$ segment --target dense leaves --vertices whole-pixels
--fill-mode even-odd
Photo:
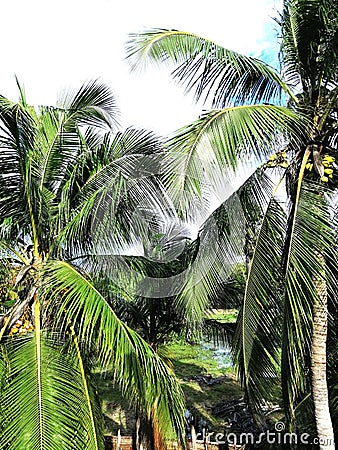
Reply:
[[[263,186],[259,177],[246,192],[246,199],[231,205],[239,211],[234,222],[245,240],[244,254],[248,270],[246,289],[239,319],[234,348],[238,368],[253,410],[259,412],[261,404],[269,397],[271,382],[278,381],[280,370],[283,378],[284,407],[290,428],[303,422],[298,412],[308,403],[315,406],[310,411],[320,437],[333,437],[328,407],[317,408],[320,399],[310,374],[316,363],[312,350],[317,331],[312,318],[319,313],[326,324],[327,302],[329,311],[328,362],[336,351],[336,336],[331,324],[336,322],[336,308],[334,296],[330,293],[336,277],[333,261],[337,261],[335,212],[337,201],[337,111],[338,62],[337,45],[338,8],[335,0],[284,0],[282,14],[276,19],[281,28],[280,74],[262,61],[233,52],[205,39],[184,31],[156,29],[131,36],[126,48],[132,68],[150,61],[157,63],[171,62],[173,77],[215,109],[204,113],[198,120],[174,133],[168,144],[171,172],[164,178],[177,205],[181,205],[187,216],[193,210],[196,196],[207,200],[207,191],[216,184],[215,171],[220,170],[225,184],[231,182],[231,173],[237,174],[252,162],[263,164],[258,170],[269,172],[276,185],[274,192],[265,191],[269,200],[267,205],[263,195],[250,216],[244,207]],[[213,271],[205,271],[201,283],[193,283],[195,301],[189,302],[196,311],[202,311],[217,279]],[[229,217],[225,215],[218,225],[226,239],[218,239],[214,268],[226,266],[234,255],[228,248]],[[325,374],[325,349],[322,345],[322,376],[323,381]],[[332,370],[329,374],[330,390],[337,382]],[[337,405],[334,387],[331,392],[332,408]],[[232,195],[224,205],[231,204]]]
[[[156,167],[163,144],[151,132],[132,129],[114,133],[113,128],[117,122],[115,99],[109,88],[98,81],[92,81],[82,86],[78,92],[65,94],[58,107],[42,107],[35,109],[27,105],[21,89],[21,102],[13,103],[0,97],[0,212],[1,328],[0,335],[1,357],[1,387],[0,391],[1,417],[0,447],[6,449],[103,449],[103,426],[101,406],[96,396],[91,375],[94,370],[113,370],[116,384],[136,409],[152,419],[162,437],[181,440],[184,434],[183,423],[183,394],[172,371],[143,339],[118,318],[108,299],[120,296],[130,298],[131,293],[114,284],[114,279],[105,284],[98,281],[102,268],[93,263],[104,252],[105,264],[111,255],[122,253],[137,234],[142,240],[142,230],[146,233],[142,218],[136,213],[139,206],[152,211],[157,210],[170,215],[173,209],[170,202],[162,204],[166,197],[160,180],[156,180]]]

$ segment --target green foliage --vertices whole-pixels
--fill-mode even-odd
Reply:
[[[5,364],[2,373],[1,409],[2,415],[2,421],[0,442],[2,448],[11,449],[34,449],[38,448],[61,449],[103,449],[102,430],[97,419],[101,416],[98,405],[92,390],[89,404],[86,400],[83,388],[82,376],[75,350],[56,336],[49,336],[44,332],[40,337],[38,333],[31,333],[18,339],[7,339],[2,346],[2,360]],[[91,426],[90,409],[96,405],[96,423],[100,436],[97,442]],[[76,422],[76,433],[73,427]]]
[[[186,217],[193,217],[196,197],[208,201],[208,189],[217,187],[215,171],[219,170],[224,183],[231,183],[232,178],[246,165],[265,162],[255,173],[271,174],[272,190],[262,177],[254,176],[244,184],[247,188],[231,196],[204,224],[199,234],[201,244],[199,253],[203,274],[197,281],[194,272],[187,281],[184,293],[187,309],[195,311],[197,322],[207,304],[207,297],[215,294],[215,285],[227,278],[233,266],[245,257],[248,271],[244,298],[239,316],[234,348],[237,365],[252,408],[259,413],[261,403],[267,396],[273,382],[282,374],[285,412],[290,426],[303,423],[298,413],[308,405],[309,416],[314,423],[312,398],[307,401],[311,385],[311,354],[314,310],[324,309],[318,286],[325,286],[331,321],[336,322],[336,296],[327,294],[337,280],[333,261],[337,261],[336,224],[337,186],[336,180],[338,148],[337,119],[338,82],[337,77],[338,58],[337,33],[338,15],[337,2],[333,0],[284,0],[281,14],[277,21],[281,27],[281,70],[280,75],[261,61],[238,54],[186,31],[155,29],[131,36],[126,48],[132,67],[152,60],[159,64],[167,61],[173,64],[172,76],[194,92],[197,99],[202,98],[215,109],[203,113],[198,120],[174,133],[169,142],[164,183],[168,188],[177,206],[185,211]],[[329,328],[328,362],[335,353],[337,339],[331,324]],[[337,375],[330,362],[331,408],[336,406],[335,384]],[[207,245],[203,238],[208,230],[211,235]],[[217,233],[210,233],[216,223]],[[213,250],[203,253],[205,246]]]
[[[104,266],[110,264],[109,256],[121,251],[133,240],[137,229],[142,236],[142,219],[136,215],[131,228],[129,219],[141,202],[153,210],[164,197],[160,183],[152,179],[161,142],[150,132],[130,129],[116,133],[112,130],[117,122],[116,100],[108,87],[94,80],[82,86],[78,92],[66,94],[58,107],[41,107],[36,110],[26,104],[21,90],[22,101],[18,105],[0,97],[0,216],[0,289],[2,314],[0,335],[1,355],[0,361],[1,379],[0,399],[1,405],[1,420],[0,447],[6,449],[103,449],[102,414],[91,375],[94,367],[113,370],[115,383],[126,398],[147,417],[151,415],[161,437],[180,440],[184,437],[183,419],[184,403],[182,391],[172,371],[140,336],[118,318],[109,299],[119,296],[130,297],[130,293],[111,282],[106,284],[97,282]]]

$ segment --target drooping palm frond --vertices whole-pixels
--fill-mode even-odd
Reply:
[[[110,250],[112,254],[117,253],[116,249],[125,247],[131,239],[132,234],[137,234],[138,226],[145,225],[146,218],[142,216],[148,211],[154,218],[154,210],[161,216],[175,215],[174,209],[158,178],[162,156],[162,147],[160,139],[152,133],[142,130],[129,129],[115,135],[107,134],[100,139],[96,139],[93,132],[84,136],[82,142],[83,149],[69,177],[69,181],[63,188],[60,206],[61,218],[65,217],[59,227],[64,228],[62,234],[73,235],[70,239],[79,242],[79,238],[91,235],[91,241],[96,240],[99,234],[101,238],[101,248],[105,247],[108,252],[108,245],[110,240]],[[147,233],[147,228],[143,233]]]
[[[186,271],[180,274],[172,280],[168,281],[174,285],[181,284],[181,289],[177,289],[177,297],[175,300],[176,307],[185,312],[186,322],[186,327],[189,332],[200,332],[205,316],[205,311],[210,308],[210,297],[216,292],[217,286],[223,278],[227,277],[231,271],[232,267],[231,263],[227,261],[226,264],[221,258],[221,252],[214,253],[215,247],[209,248],[207,247],[210,242],[218,243],[213,240],[213,235],[209,241],[210,235],[215,234],[215,229],[209,233],[205,233],[206,242],[202,239],[199,253],[196,258],[191,264]]]
[[[101,401],[98,399],[91,382],[90,375],[90,368],[86,367],[85,359],[78,339],[74,328],[69,322],[69,327],[72,337],[72,344],[74,348],[74,358],[76,361],[78,366],[78,370],[81,377],[81,386],[85,399],[85,408],[84,406],[87,421],[90,426],[87,430],[89,447],[95,450],[99,450],[102,446],[103,441],[102,437],[103,433],[103,416],[102,412]],[[89,353],[88,349],[84,349]]]
[[[200,197],[203,181],[207,178],[212,180],[215,167],[225,172],[234,173],[239,165],[239,162],[243,163],[255,158],[259,161],[280,149],[279,146],[285,145],[285,139],[294,143],[299,142],[307,127],[307,121],[297,114],[286,108],[269,105],[246,105],[244,106],[232,107],[221,110],[215,110],[204,115],[198,120],[176,132],[167,144],[170,151],[165,162],[166,171],[164,178],[164,183],[176,205],[184,210],[188,210],[189,202],[189,193]],[[288,130],[288,137],[284,134],[286,126]]]
[[[199,245],[198,252],[185,271],[175,281],[182,283],[182,291],[176,300],[179,309],[185,311],[188,331],[199,330],[205,316],[205,311],[209,309],[214,297],[218,295],[219,286],[226,280],[239,262],[245,263],[246,237],[248,229],[254,225],[261,228],[261,235],[255,243],[257,254],[250,273],[241,315],[234,346],[237,352],[237,363],[247,384],[246,388],[250,399],[258,410],[262,396],[266,399],[272,383],[276,382],[276,371],[280,356],[279,348],[281,337],[281,328],[276,327],[276,319],[281,317],[281,291],[278,291],[280,279],[280,265],[286,218],[285,213],[276,199],[272,198],[274,185],[266,174],[264,166],[258,170],[227,200],[215,211],[205,223],[199,233]],[[265,261],[266,255],[270,255],[269,265]],[[242,352],[247,352],[245,363]],[[269,292],[270,298],[265,297]],[[259,273],[263,269],[263,276]]]
[[[162,145],[163,147],[162,139],[149,130],[142,129],[138,129],[131,127],[129,127],[122,132],[118,132],[109,142],[109,155],[110,159],[115,158],[113,159],[129,154],[135,154],[135,153],[147,155],[157,154],[162,151]]]
[[[88,278],[73,266],[65,262],[54,261],[49,264],[46,270],[46,280],[44,284],[46,291],[46,296],[51,302],[51,308],[56,312],[61,324],[68,318],[79,328],[77,334],[81,340],[97,349],[99,358],[104,366],[108,365],[113,368],[116,380],[129,400],[148,416],[155,414],[155,420],[163,436],[172,437],[176,435],[179,439],[184,435],[183,426],[183,399],[180,387],[172,372],[140,337],[119,319],[109,304]]]
[[[11,449],[24,448],[28,450],[55,449],[70,449],[97,450],[103,448],[103,440],[95,445],[91,431],[91,423],[87,407],[86,399],[81,388],[81,373],[73,352],[65,347],[61,338],[51,337],[44,331],[37,331],[24,337],[8,340],[2,344],[2,356],[1,360],[4,367],[2,373],[2,387],[0,395],[1,401],[2,423],[0,437],[1,447]]]
[[[97,80],[92,80],[83,84],[81,88],[76,92],[65,92],[60,98],[57,105],[59,108],[64,109],[68,112],[67,117],[67,125],[72,127],[75,124],[80,124],[86,126],[93,126],[111,129],[118,124],[118,111],[115,98],[110,88],[104,83]]]
[[[129,128],[124,131],[113,134],[109,132],[104,134],[98,133],[96,129],[92,128],[88,128],[84,135],[80,135],[81,145],[81,150],[77,157],[77,161],[71,169],[68,175],[68,182],[63,191],[63,197],[68,194],[70,204],[69,207],[75,208],[81,199],[85,196],[86,192],[92,192],[98,189],[100,181],[106,182],[115,170],[115,175],[121,172],[127,177],[133,176],[134,177],[138,174],[142,176],[156,175],[159,170],[158,168],[159,164],[156,160],[159,156],[162,149],[162,144],[160,139],[149,131]]]
[[[178,295],[176,302],[181,310],[185,311],[191,329],[199,328],[203,321],[205,314],[219,293],[219,286],[227,280],[238,263],[245,263],[245,256],[246,238],[248,230],[255,221],[259,223],[266,210],[268,201],[272,193],[273,184],[262,168],[258,170],[242,184],[243,185],[218,207],[202,225],[198,235],[198,247],[189,264],[177,276],[172,279],[172,284],[181,285],[181,290],[177,290]]]
[[[91,125],[100,126],[104,124],[111,126],[114,119],[115,109],[114,98],[108,87],[94,81],[86,84],[64,105],[64,109],[48,107],[42,107],[37,111],[25,104],[14,104],[1,97],[1,145],[2,149],[0,157],[1,180],[0,207],[4,218],[11,216],[22,229],[24,235],[32,234],[36,253],[37,246],[41,245],[45,248],[51,244],[46,242],[47,236],[55,234],[56,230],[52,230],[53,222],[51,215],[55,214],[55,207],[60,198],[63,188],[68,185],[69,177],[82,151],[81,135],[78,130],[80,125]]]
[[[286,84],[279,76],[275,70],[256,58],[248,57],[222,47],[208,40],[191,33],[175,30],[156,29],[136,34],[131,34],[127,46],[127,56],[130,60],[133,69],[151,60],[158,64],[171,60],[178,68],[172,73],[173,77],[186,85],[186,90],[195,90],[195,96],[197,100],[203,95],[207,98],[212,96],[212,108],[223,108],[227,105],[241,103],[270,102],[278,99],[282,90],[292,97],[293,96]]]
[[[35,126],[35,118],[19,104],[15,104],[1,97],[0,100],[0,128],[1,132],[0,143],[1,147],[0,160],[0,171],[1,175],[0,194],[0,212],[2,218],[12,217],[21,227],[30,227],[32,217],[29,206],[29,192],[32,181],[31,176],[31,168],[29,156],[30,149],[33,148],[36,133]]]
[[[262,399],[266,399],[271,387],[277,380],[277,369],[279,365],[279,348],[281,337],[281,326],[279,326],[281,314],[280,265],[286,225],[286,215],[276,199],[272,197],[262,221],[253,254],[249,269],[243,303],[238,320],[236,333],[233,345],[235,360],[251,406],[255,412],[259,412]]]
[[[41,107],[39,111],[37,127],[38,133],[36,144],[40,150],[34,154],[35,174],[39,181],[39,187],[48,189],[56,196],[66,181],[68,173],[72,168],[81,152],[81,147],[80,138],[77,126],[72,127],[66,126],[67,116],[64,111],[61,111],[54,108]]]
[[[286,412],[292,423],[294,412],[294,405],[306,395],[309,388],[306,374],[309,368],[309,359],[311,352],[312,326],[314,305],[321,301],[318,295],[318,282],[324,281],[330,285],[335,278],[330,267],[337,258],[336,248],[334,244],[334,235],[332,225],[332,216],[330,204],[327,200],[323,187],[318,184],[300,179],[297,198],[289,219],[289,224],[285,252],[285,292],[284,327],[282,347],[282,356],[284,360],[282,378],[284,386],[284,400]]]
[[[78,92],[66,95],[61,108],[41,107],[39,113],[39,127],[42,150],[40,156],[42,163],[42,169],[38,172],[41,180],[41,185],[54,186],[54,193],[59,192],[73,171],[75,166],[83,156],[85,148],[95,143],[99,148],[104,138],[97,130],[108,125],[110,129],[116,120],[117,110],[113,94],[107,86],[96,81],[92,81],[83,85]],[[84,139],[78,128],[84,125]]]
[[[145,165],[150,165],[145,155],[132,155],[113,161],[92,175],[78,194],[78,205],[71,213],[68,218],[68,222],[60,234],[60,239],[67,239],[67,247],[87,248],[87,253],[91,248],[95,254],[116,255],[123,253],[132,245],[140,244],[144,246],[151,238],[152,226],[154,231],[163,224],[163,226],[176,219],[176,212],[169,198],[160,182],[143,166],[139,166],[143,160]],[[145,170],[143,177],[141,171]]]

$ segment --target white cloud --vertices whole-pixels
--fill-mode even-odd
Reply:
[[[113,88],[118,97],[125,125],[136,125],[146,127],[161,133],[169,132],[198,116],[198,109],[193,104],[191,97],[183,97],[183,91],[172,83],[164,70],[152,68],[141,75],[129,74],[127,64],[123,61],[124,47],[128,32],[133,32],[152,27],[176,28],[194,32],[211,39],[222,45],[241,52],[258,54],[270,44],[264,35],[264,26],[275,15],[274,6],[281,7],[281,1],[267,0],[207,0],[173,0],[169,3],[152,0],[117,2],[113,0],[61,0],[57,1],[35,0],[15,0],[1,4],[2,24],[0,31],[2,68],[0,72],[1,94],[13,99],[18,98],[14,75],[24,84],[29,102],[36,104],[53,104],[61,89],[80,86],[83,81],[89,78],[102,78]]]

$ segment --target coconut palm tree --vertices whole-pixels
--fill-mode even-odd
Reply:
[[[139,335],[119,319],[113,308],[113,298],[119,296],[128,299],[130,292],[111,282],[109,293],[99,274],[103,267],[110,264],[102,249],[109,247],[109,256],[132,243],[134,231],[128,220],[145,190],[149,207],[157,203],[158,186],[142,172],[147,166],[142,161],[146,154],[151,159],[162,146],[152,133],[132,129],[116,132],[117,110],[114,97],[109,88],[97,80],[83,85],[78,92],[63,95],[57,107],[34,108],[28,105],[22,87],[20,101],[16,104],[0,96],[0,271],[1,275],[0,388],[1,410],[0,447],[4,449],[100,449],[104,447],[101,407],[91,375],[94,371],[113,370],[117,384],[133,405],[147,417],[151,416],[161,437],[182,439],[184,405],[181,390],[171,370]]]
[[[257,412],[281,366],[284,403],[287,420],[291,429],[297,425],[298,412],[310,398],[313,402],[317,436],[330,443],[326,448],[334,448],[327,382],[327,348],[327,332],[333,331],[334,317],[327,313],[334,311],[337,250],[335,238],[336,232],[338,105],[338,41],[337,37],[338,7],[334,0],[285,0],[278,22],[281,30],[280,71],[258,59],[237,53],[192,33],[174,30],[155,29],[131,35],[126,49],[133,70],[149,61],[174,64],[173,77],[195,95],[196,100],[201,100],[212,109],[202,114],[199,119],[174,133],[167,143],[168,157],[165,162],[164,181],[177,205],[188,210],[195,196],[203,197],[206,178],[212,179],[214,169],[223,170],[224,182],[255,160],[266,174],[270,172],[277,188],[263,197],[257,197],[259,176],[251,189],[251,197],[261,199],[261,215],[250,258],[245,295],[238,323],[237,336],[234,346],[238,368],[253,410]],[[203,301],[206,291],[211,291],[215,274],[205,270],[202,283],[191,282],[186,294],[194,292],[194,302]],[[217,253],[218,267],[226,261],[220,255],[227,255],[227,260],[239,250],[218,239],[217,246],[210,245]],[[232,218],[240,225],[246,214]],[[212,257],[209,250],[205,258]],[[229,234],[223,226],[224,235]]]

